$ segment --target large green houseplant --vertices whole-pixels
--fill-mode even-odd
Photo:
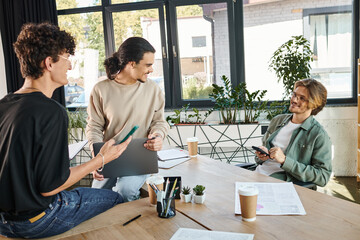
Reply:
[[[230,80],[224,74],[221,78],[224,85],[220,86],[216,84],[213,84],[213,91],[208,96],[215,101],[214,110],[218,110],[220,113],[224,124],[233,124],[237,122],[237,113],[240,108],[242,104],[240,96],[243,87],[240,83],[237,87],[233,87]]]
[[[257,90],[251,93],[247,88],[246,83],[241,83],[234,87],[232,87],[230,80],[226,76],[222,76],[224,86],[213,84],[213,92],[209,96],[215,101],[214,110],[219,110],[224,124],[233,124],[239,122],[238,115],[238,111],[243,110],[244,112],[244,123],[254,123],[259,116],[262,111],[265,111],[266,107],[267,101],[263,101],[263,99],[267,91],[268,90]]]
[[[283,101],[275,101],[269,105],[267,118],[270,120],[275,116],[282,113],[287,113],[290,104],[289,99],[294,87],[295,82],[302,79],[309,78],[310,76],[311,65],[310,64],[313,60],[313,53],[311,50],[309,41],[301,35],[299,36],[292,36],[290,40],[281,45],[273,54],[270,61],[269,69],[275,72],[278,82],[282,82],[284,87]]]

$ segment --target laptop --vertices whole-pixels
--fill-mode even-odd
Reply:
[[[118,158],[106,164],[101,172],[98,172],[106,178],[114,177],[118,177],[140,175],[147,174],[158,173],[158,160],[156,151],[150,151],[144,147],[144,143],[146,142],[147,138],[139,138],[137,139],[132,139],[127,148]],[[95,156],[98,154],[101,148],[105,144],[102,142],[100,143],[94,143],[93,146]]]

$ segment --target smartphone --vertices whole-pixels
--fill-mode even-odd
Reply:
[[[261,153],[261,154],[265,154],[266,156],[270,157],[270,154],[266,152],[262,149],[258,147],[254,146],[252,146],[253,149]]]
[[[137,125],[135,125],[125,137],[120,143],[122,143],[127,140],[130,136],[134,134],[134,132],[140,127]]]

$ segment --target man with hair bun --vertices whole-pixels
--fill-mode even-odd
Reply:
[[[325,186],[329,180],[332,170],[331,160],[332,162],[331,142],[327,133],[321,125],[313,116],[317,114],[322,110],[326,103],[327,97],[327,90],[321,83],[313,79],[305,79],[295,83],[294,90],[291,97],[289,111],[293,114],[285,114],[276,116],[270,123],[268,129],[263,138],[263,146],[259,147],[271,155],[270,157],[257,151],[255,159],[258,165],[255,171],[267,175],[286,181],[313,183],[320,186]]]
[[[126,148],[131,139],[119,145],[114,145],[115,141],[111,139],[103,145],[98,155],[86,163],[70,168],[68,145],[68,118],[65,108],[57,102],[51,99],[54,90],[68,83],[66,72],[72,68],[70,58],[75,49],[75,42],[72,36],[58,27],[49,23],[40,24],[25,24],[13,46],[20,63],[22,75],[25,79],[23,86],[14,93],[10,93],[0,100],[0,235],[12,238],[40,238],[52,236],[62,233],[124,201],[121,195],[110,190],[86,188],[77,188],[70,191],[64,191],[92,171],[117,158]]]
[[[148,149],[154,151],[159,151],[162,147],[163,140],[166,136],[169,127],[164,118],[164,108],[165,104],[164,95],[158,85],[154,82],[146,78],[153,70],[154,57],[155,49],[146,39],[138,37],[131,37],[124,41],[119,48],[112,56],[105,60],[104,64],[108,79],[98,82],[94,87],[91,93],[88,108],[88,115],[86,131],[86,136],[89,141],[91,150],[93,151],[93,143],[106,141],[112,138],[120,142],[134,126],[138,124],[139,128],[133,135],[134,138],[148,138],[147,142],[143,145]],[[140,195],[140,189],[144,183],[147,175],[130,176],[114,178],[105,178],[95,170],[93,173],[94,180],[92,184],[92,188],[100,188],[111,189],[121,194],[125,201],[130,201],[138,199]]]

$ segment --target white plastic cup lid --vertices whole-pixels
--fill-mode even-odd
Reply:
[[[239,195],[246,196],[251,196],[258,195],[259,193],[259,191],[257,187],[253,186],[240,186],[238,189],[238,191]]]
[[[153,184],[158,185],[163,183],[164,181],[164,180],[163,176],[159,175],[155,175],[151,176],[146,179],[146,183],[149,184]]]
[[[187,142],[197,142],[198,140],[198,138],[196,137],[189,137],[191,138],[187,138]]]

